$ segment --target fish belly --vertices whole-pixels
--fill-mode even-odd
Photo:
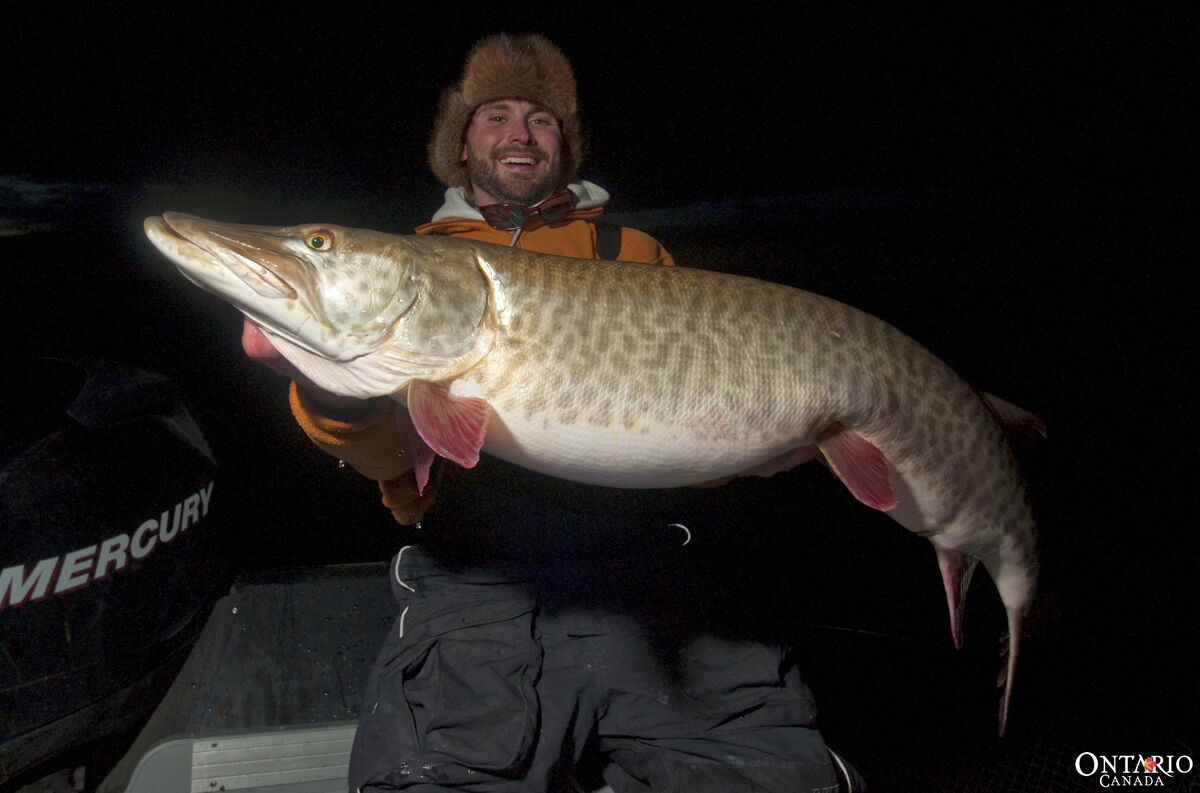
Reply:
[[[520,404],[509,408],[493,404],[484,450],[494,456],[544,474],[588,484],[633,489],[662,488],[692,485],[740,473],[804,444],[802,427],[794,437],[753,437],[744,432],[736,441],[717,433],[699,433],[686,423],[661,420],[662,410],[653,415],[642,415],[625,407],[612,413],[586,416],[570,409],[552,412],[522,410]],[[478,396],[483,392],[469,380],[456,382],[452,393],[462,396]]]

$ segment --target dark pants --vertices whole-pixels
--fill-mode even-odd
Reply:
[[[838,790],[829,754],[816,728],[813,699],[781,644],[753,636],[748,627],[762,622],[762,615],[742,613],[723,594],[728,578],[689,563],[676,535],[660,549],[643,547],[599,560],[492,566],[448,562],[412,545],[393,559],[392,586],[402,609],[369,680],[351,763],[351,790],[573,791],[575,768],[586,747],[607,759],[604,777],[617,793],[636,791],[775,791],[791,793]]]

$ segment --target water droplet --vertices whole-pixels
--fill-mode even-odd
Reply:
[[[339,459],[337,462],[337,467],[340,469],[344,469],[347,465],[345,460]]]

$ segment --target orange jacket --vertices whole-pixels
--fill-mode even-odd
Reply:
[[[595,221],[603,210],[598,207],[593,209],[573,210],[561,221],[550,225],[537,221],[517,235],[516,248],[530,251],[586,259],[597,259],[597,228]],[[447,218],[426,223],[415,228],[416,234],[435,234],[460,237],[510,246],[514,232],[494,229],[483,220],[460,218]],[[675,264],[669,254],[654,238],[636,229],[621,226],[620,251],[616,258],[623,261]]]
[[[352,420],[341,420],[324,415],[293,382],[290,392],[290,402],[293,414],[303,430],[318,447],[348,464],[362,474],[378,481],[385,505],[399,522],[406,525],[417,522],[436,494],[436,473],[423,495],[418,495],[398,422],[407,420],[407,413],[391,399],[379,399],[369,403],[365,414]],[[537,222],[517,235],[516,247],[530,251],[588,259],[596,258],[597,229],[594,221],[603,209],[597,208],[573,210],[562,220],[549,225]],[[443,234],[508,245],[515,232],[495,230],[481,220],[450,217],[423,224],[416,229],[417,234]],[[621,227],[619,259],[624,261],[675,264],[669,254],[654,238],[638,230]]]

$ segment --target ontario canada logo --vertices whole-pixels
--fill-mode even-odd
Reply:
[[[1076,757],[1074,767],[1081,776],[1094,779],[1103,788],[1162,787],[1173,786],[1180,776],[1191,773],[1194,767],[1193,758],[1188,755],[1099,755],[1089,752],[1083,752]]]

